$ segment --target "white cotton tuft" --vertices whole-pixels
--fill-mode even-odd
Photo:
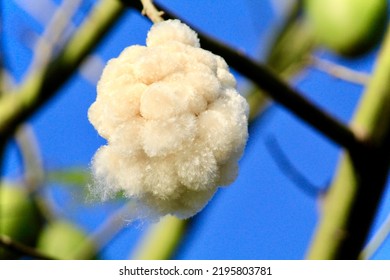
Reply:
[[[147,37],[146,44],[148,47],[152,47],[162,45],[168,42],[174,41],[179,42],[183,44],[195,47],[200,47],[199,40],[197,34],[186,25],[182,24],[179,20],[168,20],[154,25],[150,30]]]
[[[92,170],[95,182],[94,191],[106,199],[119,191],[138,205],[137,215],[154,219],[169,214],[182,218],[188,218],[200,211],[212,197],[219,187],[229,185],[236,179],[238,172],[238,162],[243,152],[247,139],[248,106],[245,100],[236,90],[236,82],[223,58],[200,48],[197,34],[178,20],[170,20],[154,25],[149,32],[147,39],[147,46],[132,46],[127,48],[116,58],[110,60],[104,70],[97,87],[97,99],[91,106],[88,113],[89,120],[108,143],[97,151],[92,161]]]

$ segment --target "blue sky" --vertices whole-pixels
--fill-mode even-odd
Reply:
[[[337,166],[340,149],[281,107],[275,104],[264,118],[253,125],[245,153],[240,162],[240,175],[230,187],[221,189],[209,204],[198,216],[195,224],[176,257],[180,259],[300,259],[304,257],[319,216],[321,202],[319,198],[308,196],[289,180],[278,167],[266,147],[265,142],[270,137],[275,137],[284,151],[302,173],[318,187],[323,188],[330,182]],[[88,167],[94,152],[104,143],[87,119],[87,111],[96,96],[95,86],[77,74],[60,91],[59,95],[30,120],[38,140],[46,168],[53,169],[74,166]],[[254,57],[262,59],[268,41],[280,20],[280,16],[272,4],[284,1],[236,1],[232,0],[204,1],[183,1],[165,0],[163,4],[199,29]],[[309,69],[295,85],[304,94],[345,122],[349,120],[362,92],[363,87],[338,80],[317,70]],[[40,34],[42,26],[22,11],[11,1],[5,1],[4,8],[6,53],[13,73],[20,80],[32,55],[31,51],[14,31],[13,26],[19,20]],[[118,55],[124,47],[134,44],[143,44],[150,25],[139,13],[128,12],[97,50],[97,54],[105,61]],[[108,204],[80,205],[73,194],[52,185],[60,213],[75,222],[88,231],[92,231],[114,207]],[[147,225],[139,227],[127,227],[103,252],[103,258],[114,259],[127,258],[139,237],[146,231]],[[318,52],[322,57],[360,71],[371,72],[376,51],[356,60],[343,59],[325,51]],[[7,177],[18,178],[21,172],[15,149],[11,144],[5,164]],[[375,225],[383,221],[390,210],[389,197],[387,192]],[[387,259],[390,255],[390,242],[386,242],[374,257],[380,259]],[[245,89],[245,80],[237,76],[240,88]]]

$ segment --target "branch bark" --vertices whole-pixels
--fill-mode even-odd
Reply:
[[[376,213],[387,179],[390,162],[390,25],[378,59],[373,76],[364,94],[351,126],[365,135],[369,142],[363,150],[352,152],[345,152],[341,160],[339,169],[325,201],[322,219],[318,227],[308,254],[308,259],[357,259],[365,242],[371,225]]]
[[[353,131],[352,129],[342,123],[307,99],[300,93],[291,87],[274,73],[271,69],[255,61],[244,54],[206,35],[156,3],[155,6],[160,10],[164,11],[163,19],[179,19],[188,25],[198,33],[202,47],[222,56],[230,66],[255,83],[258,87],[266,92],[270,97],[283,106],[299,118],[340,146],[350,150],[359,150],[362,142]],[[122,0],[122,3],[141,12],[142,6],[139,1],[127,0]]]

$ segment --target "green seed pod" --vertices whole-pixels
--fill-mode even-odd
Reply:
[[[24,189],[4,183],[0,185],[0,235],[5,235],[16,241],[29,246],[34,246],[42,226],[43,222],[43,217],[35,204]],[[14,252],[1,248],[0,249],[0,259],[16,259],[22,256]]]
[[[95,257],[96,253],[96,247],[88,237],[86,233],[81,229],[66,221],[56,221],[47,225],[40,236],[37,247],[39,251],[57,259],[90,259]]]
[[[305,8],[308,19],[319,42],[331,50],[339,54],[347,56],[356,56],[364,54],[377,44],[381,39],[386,28],[387,18],[388,13],[386,0],[305,0]]]

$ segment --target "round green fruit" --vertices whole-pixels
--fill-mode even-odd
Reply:
[[[43,218],[37,207],[24,189],[4,183],[0,185],[0,235],[5,235],[16,241],[29,246],[34,246],[43,223]],[[15,259],[21,257],[20,255],[0,247],[0,259]]]
[[[386,28],[388,12],[387,7],[387,0],[305,0],[305,9],[308,19],[319,42],[333,51],[342,55],[349,56],[356,56],[364,54],[368,51],[380,41]]]
[[[45,228],[40,236],[37,247],[39,251],[57,259],[62,259],[66,260],[71,259],[90,259],[95,257],[96,253],[96,248],[93,243],[89,240],[87,235],[84,231],[72,224],[66,221],[54,221]]]

